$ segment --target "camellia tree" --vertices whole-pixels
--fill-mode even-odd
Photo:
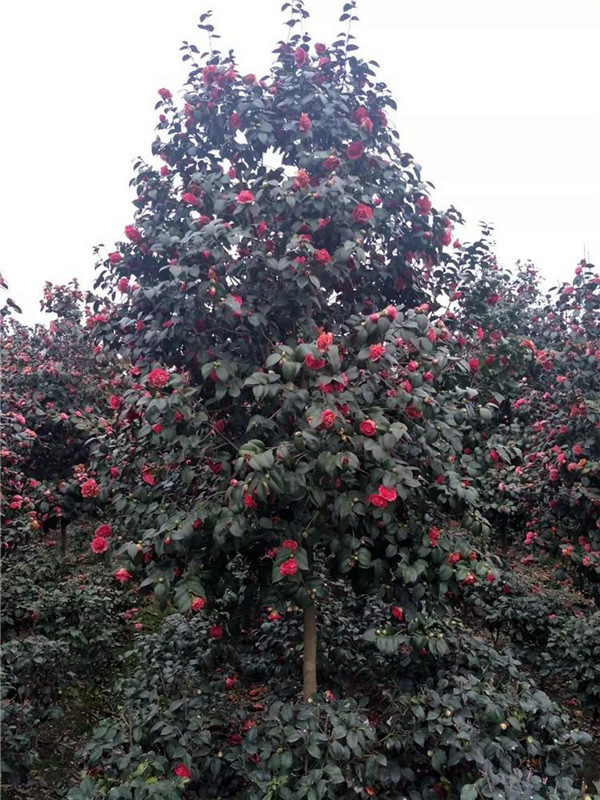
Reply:
[[[309,698],[316,690],[317,605],[327,593],[326,575],[345,575],[358,591],[380,591],[392,604],[391,624],[371,633],[381,648],[393,653],[395,624],[417,613],[424,603],[495,574],[470,546],[442,535],[436,523],[446,511],[460,517],[478,497],[459,465],[466,422],[477,413],[471,381],[477,370],[448,343],[453,335],[439,311],[438,287],[452,256],[454,213],[435,210],[414,158],[402,151],[385,112],[395,104],[371,64],[358,59],[349,32],[327,47],[293,28],[307,13],[299,2],[291,4],[290,35],[267,78],[238,74],[233,55],[186,45],[184,58],[193,66],[180,103],[167,88],[159,90],[159,136],[152,150],[161,167],[139,162],[135,179],[137,215],[117,247],[101,262],[98,283],[114,304],[109,310],[98,305],[89,321],[98,340],[120,352],[132,368],[113,379],[114,435],[96,436],[93,467],[103,491],[134,536],[116,576],[121,581],[136,578],[163,603],[172,596],[181,610],[218,608],[223,618],[210,630],[218,637],[224,634],[224,597],[230,599],[238,617],[262,602],[293,597],[304,610],[304,693]],[[352,21],[353,3],[347,3],[342,18]],[[199,27],[213,33],[208,14]]]
[[[41,308],[57,316],[47,325],[25,326],[9,314],[3,315],[2,376],[2,510],[4,547],[9,548],[45,529],[60,527],[62,552],[67,553],[67,524],[81,512],[93,511],[96,503],[95,481],[87,473],[88,448],[86,442],[90,423],[104,431],[110,426],[102,414],[105,409],[103,391],[106,375],[110,376],[115,369],[104,352],[92,342],[84,321],[84,298],[77,281],[65,286],[46,285]]]

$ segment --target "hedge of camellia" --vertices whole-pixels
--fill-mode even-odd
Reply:
[[[61,549],[67,551],[66,525],[82,512],[94,511],[97,507],[94,476],[88,473],[89,444],[86,429],[109,431],[109,423],[105,417],[109,395],[109,379],[115,368],[112,356],[95,344],[90,337],[83,317],[85,297],[75,280],[67,286],[46,285],[41,308],[57,316],[49,325],[23,326],[10,312],[2,315],[2,526],[2,547],[8,549],[40,537],[43,531],[60,527]]]

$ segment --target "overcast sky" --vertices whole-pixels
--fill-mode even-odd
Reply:
[[[360,22],[354,27],[364,57],[376,59],[400,106],[394,121],[401,134],[401,145],[423,165],[425,178],[436,184],[435,205],[454,204],[473,224],[482,219],[495,225],[499,256],[506,262],[531,257],[550,281],[568,280],[585,247],[591,262],[600,262],[600,0],[362,0],[359,5]],[[118,240],[133,214],[129,184],[135,156],[149,156],[156,118],[157,89],[166,86],[176,93],[187,74],[178,50],[183,39],[204,44],[203,33],[196,29],[198,15],[212,6],[224,49],[234,48],[242,72],[265,73],[274,44],[285,35],[279,10],[283,0],[170,0],[106,0],[94,4],[71,0],[15,0],[3,3],[0,19],[0,50],[2,189],[0,193],[0,270],[10,285],[10,295],[23,307],[25,322],[41,318],[37,312],[44,280],[63,283],[76,276],[85,288],[93,283],[93,245]],[[307,0],[313,17],[309,25],[315,39],[327,42],[339,29],[340,1]]]

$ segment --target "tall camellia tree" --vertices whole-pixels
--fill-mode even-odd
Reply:
[[[308,16],[301,2],[290,3],[290,38],[278,45],[276,61],[267,77],[238,73],[233,55],[186,45],[184,57],[193,66],[181,99],[160,89],[158,137],[153,149],[158,166],[139,162],[135,179],[137,213],[122,242],[102,262],[98,284],[116,304],[111,312],[101,308],[90,319],[98,338],[124,354],[133,367],[115,380],[113,436],[96,438],[94,466],[102,486],[134,535],[117,579],[137,578],[163,602],[172,595],[181,610],[221,609],[213,635],[224,635],[223,597],[235,598],[241,614],[252,604],[293,596],[304,609],[304,693],[310,697],[316,690],[317,606],[326,593],[326,573],[344,574],[358,590],[382,592],[394,606],[390,625],[373,634],[381,648],[394,651],[394,627],[428,600],[492,575],[483,560],[463,557],[435,526],[441,510],[461,513],[477,496],[457,467],[465,421],[475,413],[468,360],[448,350],[450,332],[436,315],[435,295],[449,259],[454,214],[435,210],[414,158],[402,151],[386,113],[396,106],[373,64],[359,59],[349,31],[327,46],[296,32],[295,24]],[[347,3],[341,20],[352,22],[354,3]],[[212,34],[209,14],[198,26]]]

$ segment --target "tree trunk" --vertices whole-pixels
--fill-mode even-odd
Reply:
[[[303,692],[306,699],[310,699],[317,691],[316,661],[317,653],[317,641],[316,610],[313,602],[304,610],[303,619],[303,640],[304,644],[303,663]]]
[[[60,550],[62,558],[65,559],[67,554],[67,528],[68,522],[63,518],[61,518],[60,525]]]

